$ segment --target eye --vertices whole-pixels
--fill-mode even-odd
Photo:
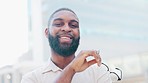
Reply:
[[[53,26],[58,27],[62,27],[64,24],[64,22],[55,22],[54,21]]]
[[[57,27],[61,27],[63,25],[61,23],[60,23],[53,24]]]
[[[71,25],[72,28],[78,28],[78,26],[76,25]]]
[[[77,22],[70,22],[69,25],[71,28],[79,28],[79,26]]]

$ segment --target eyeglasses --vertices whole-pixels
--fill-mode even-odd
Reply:
[[[102,64],[108,69],[106,70],[110,72],[110,74],[114,74],[117,78],[116,82],[117,81],[121,81],[122,77],[122,70],[118,69],[120,68],[114,68],[119,71],[120,71],[120,76],[115,72],[110,71],[109,67],[105,64],[103,62]]]

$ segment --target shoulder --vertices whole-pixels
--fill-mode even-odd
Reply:
[[[96,64],[95,64],[91,66],[82,72],[76,73],[74,76],[74,80],[72,81],[77,81],[78,83],[77,79],[80,79],[79,82],[84,80],[85,82],[87,79],[87,82],[84,83],[111,83],[112,83],[111,79],[110,74],[107,70],[108,69],[104,66],[103,65],[99,66]],[[90,79],[92,81],[90,82],[89,81]],[[83,83],[82,81],[81,83]]]
[[[90,70],[93,74],[96,80],[97,79],[103,79],[101,78],[107,79],[111,79],[110,76],[109,70],[108,72],[106,66],[102,65],[98,66],[99,65],[95,64],[93,65],[89,68],[89,72]]]
[[[41,66],[37,68],[32,71],[29,72],[23,75],[21,82],[22,83],[40,83],[39,80],[40,82],[42,72],[45,66]]]
[[[110,75],[109,74],[109,72],[108,72],[106,67],[102,65],[100,66],[97,65],[97,64],[93,64],[95,65],[92,65],[85,70],[86,71],[81,72],[81,73],[85,74],[83,73],[88,74],[94,77],[100,78],[106,74]]]
[[[39,67],[35,69],[34,70],[29,72],[23,75],[25,76],[22,77],[33,77],[31,76],[35,77],[37,74],[41,74],[41,73],[43,69],[43,67]]]
[[[93,64],[95,65],[90,66],[89,70],[93,71],[95,73],[103,74],[108,72],[106,67],[102,65],[98,66],[97,64]]]
[[[94,65],[93,65],[89,68],[89,72],[90,70],[93,74],[96,82],[94,83],[111,83],[111,81],[110,72],[106,70],[108,69],[103,65],[99,66],[96,64]]]

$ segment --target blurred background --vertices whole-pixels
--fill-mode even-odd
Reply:
[[[0,0],[0,60],[0,83],[19,83],[23,75],[39,66],[44,64],[50,56],[50,51],[48,43],[46,38],[44,35],[44,31],[48,23],[48,19],[52,12],[53,12],[57,9],[62,7],[66,7],[72,9],[77,14],[80,21],[80,26],[81,38],[80,45],[76,54],[83,50],[91,50],[95,49],[100,50],[100,52],[103,62],[108,65],[112,72],[116,67],[121,69],[123,73],[123,77],[121,83],[148,83],[148,0]]]

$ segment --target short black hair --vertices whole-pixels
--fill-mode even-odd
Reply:
[[[49,28],[50,22],[54,14],[60,11],[64,11],[63,10],[69,11],[76,15],[76,17],[77,17],[76,13],[72,10],[68,8],[60,8],[58,9],[52,13],[50,17],[49,16],[48,25]]]

